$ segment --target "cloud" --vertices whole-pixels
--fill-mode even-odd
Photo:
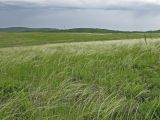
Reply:
[[[45,7],[62,8],[67,8],[84,9],[118,9],[127,10],[125,9],[131,10],[135,10],[140,9],[144,10],[149,9],[154,7],[151,6],[160,7],[160,1],[158,0],[0,0],[0,4],[11,6],[28,7]]]
[[[160,25],[159,20],[160,22],[160,0],[0,0],[0,27],[22,26],[31,27],[43,27],[62,28],[67,27],[65,28],[82,27],[105,28],[111,29],[128,30],[144,30],[159,29]]]

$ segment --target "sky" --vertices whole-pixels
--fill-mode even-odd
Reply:
[[[150,30],[155,30],[160,29],[160,0],[0,0],[0,28],[9,27],[23,27],[46,28],[60,28],[64,29],[71,28],[101,28],[117,30],[128,30],[132,31],[143,30],[141,31]]]

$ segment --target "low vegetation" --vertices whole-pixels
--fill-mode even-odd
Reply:
[[[93,42],[89,43],[73,43],[24,47],[4,48],[0,48],[0,119],[5,120],[43,120],[47,119],[60,120],[160,120],[160,43],[158,42],[153,43],[151,42],[146,43],[118,44],[113,43],[109,44],[106,42]],[[104,38],[108,39],[109,34],[103,35],[95,35],[85,34],[79,38],[79,34],[73,36],[73,34],[59,34],[47,33],[43,34],[33,33],[1,33],[0,36],[1,46],[11,46],[37,44],[37,38],[43,41],[44,39],[49,41],[57,35],[57,40],[67,40],[72,38],[74,42],[74,38],[79,39],[76,41],[85,40],[103,40]],[[16,41],[8,42],[14,39]],[[5,36],[9,35],[8,38]]]
[[[40,45],[53,43],[57,43],[80,42],[97,41],[115,40],[132,39],[137,39],[144,38],[144,33],[86,33],[74,33],[68,32],[63,33],[45,32],[0,32],[0,48],[3,47],[8,47],[21,46],[25,46]],[[149,34],[151,33],[145,33],[146,38],[149,39],[159,38],[160,36],[160,34],[159,33],[155,33]]]

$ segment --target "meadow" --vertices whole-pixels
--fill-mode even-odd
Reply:
[[[160,118],[160,39],[153,39],[158,38],[159,34],[155,34],[153,38],[146,41],[139,36],[140,32],[133,35],[132,40],[128,40],[121,33],[105,34],[95,34],[43,33],[0,33],[0,113],[0,119],[5,120],[159,120]],[[120,39],[126,39],[126,40],[118,40]],[[48,44],[50,43],[57,43],[55,44]]]
[[[99,41],[116,40],[133,39],[137,39],[144,38],[144,33],[78,33],[64,32],[59,33],[49,32],[0,32],[0,47],[5,47],[24,46],[28,46],[39,45],[55,43],[59,43],[78,42],[82,42],[95,41]],[[160,37],[160,34],[158,33],[145,33],[146,38],[151,39]]]

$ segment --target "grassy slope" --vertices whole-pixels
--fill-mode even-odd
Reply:
[[[103,43],[79,44],[70,44],[33,47],[7,48],[0,49],[0,119],[21,119],[25,120],[34,119],[38,120],[41,119],[74,120],[90,120],[94,119],[99,120],[143,120],[160,119],[160,50],[160,43],[150,43],[146,46],[145,44],[134,44],[118,45],[116,44],[108,45]]]
[[[85,33],[61,33],[43,32],[22,32],[18,33],[8,32],[0,32],[0,47],[4,47],[21,46],[26,46],[43,44],[56,43],[70,42],[74,42],[97,41],[114,40],[125,39],[129,39],[142,38],[144,37],[143,33],[106,33],[95,33],[91,34]],[[153,33],[152,36],[154,38],[159,38],[160,36],[160,34],[156,33]],[[149,38],[151,37],[149,33],[145,35]]]

